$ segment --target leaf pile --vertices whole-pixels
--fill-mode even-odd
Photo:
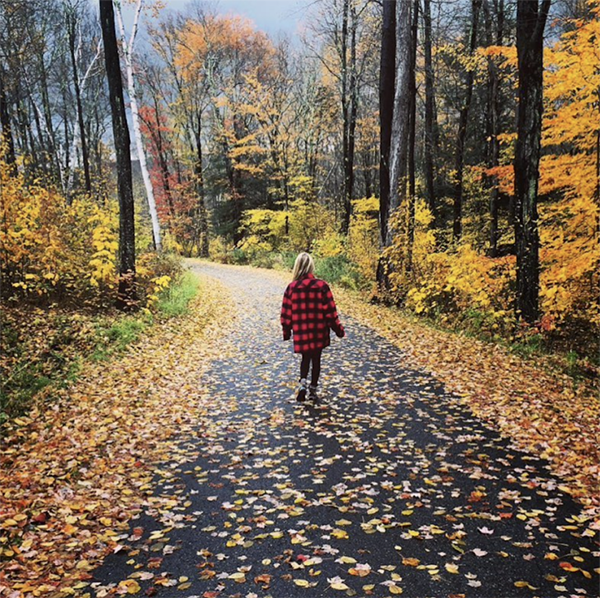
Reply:
[[[322,404],[299,406],[293,399],[298,363],[281,340],[278,315],[283,287],[280,275],[252,269],[202,264],[201,272],[218,278],[232,290],[226,313],[235,325],[218,339],[220,353],[202,377],[208,395],[198,404],[195,437],[172,445],[179,458],[160,466],[155,497],[117,539],[121,549],[109,555],[81,595],[101,598],[128,593],[188,598],[359,596],[532,596],[592,596],[598,583],[598,534],[588,528],[579,506],[563,492],[544,460],[516,449],[472,415],[457,395],[448,394],[440,383],[422,370],[407,367],[402,352],[365,326],[345,317],[347,336],[323,353]]]
[[[517,357],[501,347],[467,337],[430,328],[402,315],[400,311],[379,305],[369,304],[352,294],[338,289],[336,293],[345,312],[372,327],[402,350],[406,364],[429,371],[452,392],[460,396],[472,411],[522,448],[549,460],[555,473],[562,478],[568,491],[586,507],[589,516],[600,517],[600,497],[598,493],[598,478],[600,474],[600,454],[597,440],[600,436],[600,402],[597,388],[577,382],[567,375],[559,373],[542,362],[532,363]]]
[[[107,553],[118,549],[117,533],[127,527],[127,521],[145,504],[153,486],[153,466],[157,463],[178,458],[177,449],[168,440],[184,436],[193,428],[195,403],[204,394],[200,379],[210,357],[207,339],[220,333],[213,327],[206,328],[225,292],[212,283],[203,285],[201,295],[196,301],[192,316],[157,325],[155,330],[131,348],[120,362],[89,364],[77,384],[59,394],[49,410],[40,404],[25,417],[17,418],[6,429],[0,460],[0,595],[12,597],[23,596],[69,596],[90,578],[90,571]]]

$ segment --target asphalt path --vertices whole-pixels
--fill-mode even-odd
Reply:
[[[205,379],[210,408],[202,410],[195,438],[181,438],[178,452],[187,458],[162,465],[157,472],[157,494],[167,506],[158,509],[153,503],[131,523],[130,531],[121,541],[123,549],[109,556],[94,573],[94,596],[108,596],[134,580],[146,594],[168,597],[312,598],[341,596],[472,597],[490,598],[598,596],[598,542],[579,517],[580,507],[562,492],[546,461],[518,450],[487,427],[430,375],[407,367],[401,351],[372,330],[340,314],[348,335],[323,352],[322,403],[299,405],[294,400],[299,364],[290,344],[280,340],[279,309],[285,282],[261,270],[204,263],[193,266],[200,274],[218,279],[231,293],[233,304],[225,300],[217,317],[224,321],[219,353]]]

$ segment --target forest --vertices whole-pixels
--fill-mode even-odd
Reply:
[[[96,314],[113,308],[149,311],[180,273],[179,256],[208,258],[227,263],[289,268],[298,250],[313,252],[321,275],[372,300],[398,306],[431,322],[490,340],[564,355],[568,363],[582,361],[593,370],[600,313],[598,302],[598,227],[600,150],[598,0],[517,1],[505,0],[322,0],[305,7],[297,36],[269,36],[242,15],[223,14],[209,3],[195,2],[176,12],[164,1],[99,2],[111,7],[116,57],[109,63],[97,6],[84,0],[1,0],[0,5],[0,118],[2,131],[0,269],[7,347],[23,338],[23,310],[58,308],[63,319],[82,309]],[[124,112],[117,129],[111,126],[110,68],[121,86]],[[6,372],[19,360],[15,353],[3,366]],[[128,201],[121,195],[129,175]],[[121,172],[129,162],[133,174]]]
[[[479,598],[588,597],[598,592],[600,523],[600,404],[598,397],[600,146],[600,0],[244,0],[248,16],[226,10],[224,0],[0,0],[0,597],[105,598],[128,595],[198,598],[312,598],[320,596]],[[295,319],[303,300],[321,319],[319,343],[301,344]],[[296,28],[268,28],[260,18],[268,3],[272,22],[284,3]],[[309,269],[289,283],[298,252],[314,256],[316,280]]]

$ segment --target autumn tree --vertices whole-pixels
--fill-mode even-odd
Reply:
[[[133,57],[136,38],[143,6],[143,0],[137,0],[130,36],[127,38],[120,2],[115,3],[123,53],[127,76],[129,100],[139,162],[146,191],[147,200],[152,224],[153,238],[155,249],[160,252],[162,248],[161,232],[151,179],[148,170],[146,158],[146,153],[140,129],[140,124]]]
[[[123,310],[134,309],[136,300],[135,279],[136,269],[134,207],[129,130],[125,110],[118,45],[115,27],[114,9],[112,0],[99,0],[100,16],[104,46],[104,53],[109,90],[116,158],[117,181],[118,185],[120,222],[119,235],[119,292],[116,306]]]
[[[516,305],[517,312],[527,323],[533,323],[539,318],[539,261],[538,200],[539,164],[541,152],[541,141],[543,102],[543,46],[544,32],[550,6],[552,0],[542,0],[541,4],[536,0],[517,0],[517,40],[519,100],[516,149],[514,165],[515,173],[515,235],[517,259],[517,282]]]

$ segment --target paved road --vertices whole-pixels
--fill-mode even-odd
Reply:
[[[298,364],[290,345],[280,340],[278,315],[283,286],[277,277],[257,270],[204,264],[195,266],[200,273],[217,278],[230,289],[236,305],[223,305],[223,319],[235,312],[235,331],[222,336],[222,357],[212,364],[206,383],[211,398],[208,412],[199,417],[197,438],[181,440],[189,461],[165,465],[158,475],[160,495],[174,498],[168,508],[151,509],[132,522],[126,549],[110,557],[95,573],[96,595],[101,596],[115,584],[131,577],[150,595],[167,596],[273,598],[349,596],[467,597],[598,596],[598,545],[576,518],[579,508],[560,490],[545,461],[520,452],[487,428],[429,375],[406,368],[400,351],[371,330],[341,315],[348,337],[336,341],[323,355],[323,405],[319,408],[299,406],[293,400]]]

